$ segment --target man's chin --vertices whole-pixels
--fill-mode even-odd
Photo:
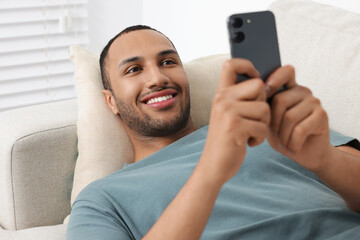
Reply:
[[[168,121],[158,120],[153,122],[143,129],[146,131],[142,131],[144,135],[146,135],[149,137],[159,137],[170,136],[176,134],[181,131],[186,127],[188,121],[179,121],[179,119],[177,119],[173,121]]]

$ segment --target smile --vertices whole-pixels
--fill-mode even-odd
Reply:
[[[139,101],[149,107],[163,110],[171,108],[175,103],[179,92],[175,89],[171,88],[168,88],[161,91],[156,91],[149,94],[148,94]]]
[[[167,95],[165,96],[158,97],[156,98],[152,98],[145,103],[147,104],[151,104],[165,101],[170,99],[174,97],[173,95]]]

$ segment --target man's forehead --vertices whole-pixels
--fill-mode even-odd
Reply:
[[[166,49],[175,49],[169,40],[162,34],[153,30],[146,29],[142,30],[138,30],[123,34],[116,39],[112,44],[109,50],[108,57],[113,60],[120,61],[127,58],[146,55],[146,54],[157,53]]]

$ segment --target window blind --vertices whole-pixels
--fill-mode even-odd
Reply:
[[[0,111],[42,103],[72,98],[76,97],[73,73],[73,66],[69,59],[69,46],[74,45],[80,45],[85,46],[88,42],[87,7],[87,0],[2,0],[0,3]]]

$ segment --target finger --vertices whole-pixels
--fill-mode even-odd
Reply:
[[[275,95],[273,101],[272,100],[271,123],[271,129],[275,132],[279,132],[281,123],[282,120],[286,111],[294,106],[303,100],[307,95],[311,94],[312,93],[305,88],[298,86],[296,88],[290,89],[282,92]]]
[[[268,104],[265,102],[256,101],[252,102],[240,102],[236,104],[235,109],[237,109],[238,113],[240,116],[249,120],[260,121],[264,123],[268,126],[269,126],[270,120],[270,108]]]
[[[247,81],[242,82],[227,88],[224,90],[223,94],[224,94],[229,97],[233,98],[237,100],[254,100],[265,101],[266,99],[266,93],[265,86],[262,80],[258,78],[254,78]]]
[[[261,144],[267,136],[269,129],[267,125],[261,122],[244,119],[242,122],[242,128],[243,130],[249,146],[253,147],[254,146]],[[242,141],[243,137],[239,136],[239,141]]]
[[[295,75],[295,71],[294,67],[290,65],[286,65],[286,66],[281,67],[276,70],[267,78],[265,82],[268,90],[268,96],[266,97],[270,97],[275,93],[284,85],[285,85],[287,90],[296,86]]]
[[[232,59],[226,60],[223,64],[219,83],[218,88],[222,88],[236,84],[237,80],[237,75],[240,74],[245,74],[252,78],[260,77],[260,73],[256,70],[254,66],[249,60],[238,58],[234,58]]]
[[[305,100],[300,102],[296,105],[291,108],[285,113],[281,123],[279,134],[280,141],[282,145],[288,147],[289,140],[295,126],[306,118],[313,112],[314,108],[313,104],[309,100],[305,99]]]
[[[328,124],[328,120],[326,112],[321,108],[312,114],[301,122],[295,127],[289,142],[288,148],[291,152],[296,153],[301,150],[305,142],[308,138],[308,136],[321,134],[323,130],[327,128]]]
[[[239,118],[254,121],[262,122],[268,126],[269,126],[270,122],[270,108],[268,104],[264,101],[244,101],[240,102],[236,101],[227,101],[222,104],[213,107],[212,113],[216,114],[216,116],[220,116],[225,123],[225,119],[234,119]],[[233,123],[240,125],[242,121],[238,122],[236,121]],[[237,125],[232,125],[233,127],[237,127]]]

